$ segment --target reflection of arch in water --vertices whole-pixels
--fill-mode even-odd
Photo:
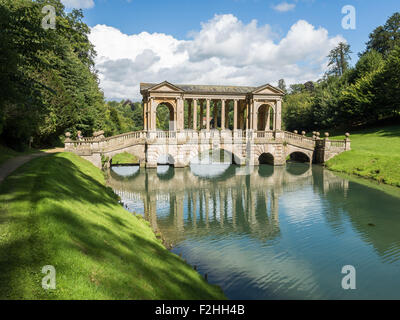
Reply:
[[[263,153],[259,156],[258,160],[260,165],[268,164],[269,165],[274,165],[274,158],[272,154],[270,153]]]
[[[199,152],[198,150],[191,154],[190,157],[189,164],[213,164],[217,163],[230,164],[240,164],[240,158],[234,153],[222,148],[214,148],[216,149],[210,148],[212,149],[206,149]]]
[[[274,169],[275,169],[273,165],[260,165],[258,168],[258,174],[262,177],[266,178],[267,177],[271,177],[274,173]]]
[[[227,180],[235,176],[236,172],[236,166],[231,165],[227,164],[201,164],[191,163],[190,166],[191,173],[195,176],[201,179],[210,180],[215,180],[222,181]]]
[[[168,165],[168,164],[166,165],[161,165],[157,166],[157,175],[160,180],[169,180],[173,178],[175,173],[174,167],[172,165]]]
[[[112,166],[109,171],[111,177],[114,179],[118,181],[122,181],[134,179],[136,177],[140,174],[140,167],[138,166]]]
[[[173,166],[175,161],[173,157],[169,154],[161,154],[160,156],[159,154],[157,161],[157,165],[168,165]]]
[[[299,151],[297,151],[290,153],[288,156],[288,161],[297,162],[307,163],[311,163],[311,160],[308,155],[304,153]]]
[[[309,163],[291,162],[287,162],[286,167],[286,171],[292,175],[298,176],[302,175],[312,168],[311,167]]]

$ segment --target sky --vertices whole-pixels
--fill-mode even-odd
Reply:
[[[96,64],[101,86],[107,100],[119,100],[123,99],[140,100],[139,82],[161,82],[165,80],[178,84],[204,84],[258,86],[268,83],[276,86],[279,79],[284,78],[287,85],[319,80],[326,70],[329,51],[342,41],[351,45],[351,65],[357,62],[359,52],[363,51],[369,35],[377,26],[383,25],[389,16],[400,11],[400,0],[191,0],[61,0],[67,8],[82,8],[85,16],[84,20],[91,28],[90,40],[97,51]],[[342,12],[344,6],[353,6],[355,14],[346,10]],[[343,27],[343,19],[346,25],[354,21],[350,29]]]

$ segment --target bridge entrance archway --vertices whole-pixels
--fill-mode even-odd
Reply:
[[[175,123],[175,111],[174,107],[171,103],[167,102],[162,102],[157,105],[156,110],[156,128],[157,130],[168,131],[174,131],[176,126]]]
[[[260,131],[269,131],[273,130],[274,126],[274,109],[271,105],[267,104],[263,104],[258,108],[257,117],[257,130]]]

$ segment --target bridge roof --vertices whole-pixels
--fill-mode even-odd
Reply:
[[[234,86],[212,85],[204,85],[182,84],[173,84],[165,81],[161,83],[140,83],[140,91],[147,91],[162,84],[168,84],[187,93],[219,93],[224,94],[228,93],[235,94],[244,94],[251,93],[262,87],[268,86],[279,91],[281,90],[268,84],[259,87],[247,86]]]

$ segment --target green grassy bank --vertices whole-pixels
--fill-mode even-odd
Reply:
[[[60,153],[35,159],[21,167],[5,180],[0,186],[0,299],[221,299],[225,298],[220,288],[209,284],[195,271],[179,257],[165,249],[157,239],[147,223],[126,211],[119,205],[113,192],[105,186],[102,172],[86,161],[70,153]],[[41,287],[41,281],[45,275],[40,272],[45,265],[53,265],[56,269],[56,290],[46,290]]]
[[[400,187],[400,125],[384,126],[386,127],[373,128],[351,132],[351,151],[343,153],[333,158],[326,163],[327,167],[334,171],[355,175],[360,177],[369,178],[379,182],[398,187]],[[337,139],[343,139],[343,136],[336,136]]]

